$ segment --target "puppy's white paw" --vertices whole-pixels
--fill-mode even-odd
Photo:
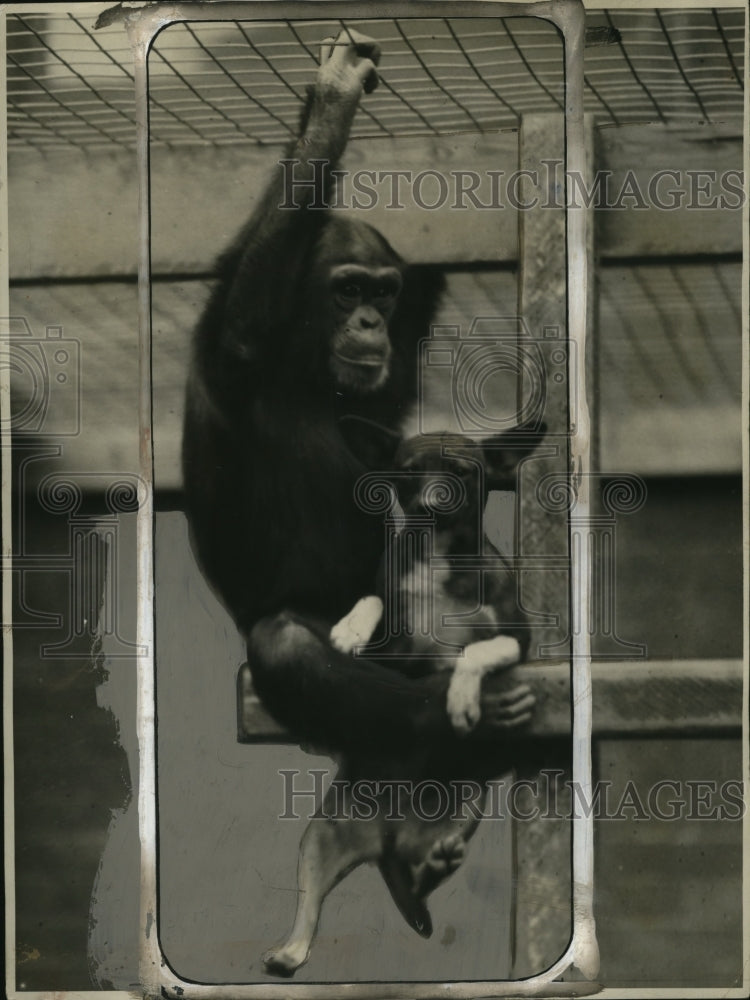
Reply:
[[[459,668],[466,669],[483,673],[490,669],[504,668],[517,663],[521,657],[521,650],[519,642],[515,637],[504,635],[499,635],[494,638],[473,643],[465,647],[463,657],[459,662]]]
[[[453,674],[447,695],[447,710],[453,726],[458,733],[465,734],[471,731],[475,727],[481,716],[480,696],[481,692],[481,674],[477,672],[457,669]]]
[[[360,600],[348,614],[332,627],[329,637],[331,644],[340,651],[348,654],[357,646],[366,644],[370,639],[382,615],[383,609],[383,603],[379,597],[372,595]]]
[[[309,949],[303,944],[292,943],[267,951],[262,958],[265,970],[268,974],[286,978],[293,976],[297,969],[306,962],[309,956]]]
[[[332,627],[329,638],[332,645],[338,650],[343,653],[350,653],[358,642],[356,634],[350,622],[350,616],[346,616]]]

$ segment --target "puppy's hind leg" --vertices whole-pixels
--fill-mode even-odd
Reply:
[[[380,854],[381,844],[377,824],[345,818],[330,819],[322,814],[312,819],[302,838],[298,866],[298,898],[296,915],[292,931],[285,942],[267,952],[263,957],[266,973],[289,978],[307,961],[317,929],[322,903],[329,892],[352,870],[363,862],[375,859]]]
[[[456,803],[456,816],[435,838],[426,853],[422,862],[413,866],[414,893],[423,899],[432,892],[461,866],[466,858],[468,842],[477,830],[487,795],[487,789],[474,782],[470,782],[474,789],[470,799],[462,798],[461,803]],[[462,818],[459,818],[459,804]]]

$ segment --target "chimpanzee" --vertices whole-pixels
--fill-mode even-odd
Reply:
[[[183,446],[184,483],[192,543],[204,573],[245,635],[255,689],[266,707],[298,740],[345,752],[364,746],[405,744],[451,732],[446,710],[447,676],[409,678],[388,667],[338,652],[327,639],[332,625],[372,589],[384,543],[382,517],[361,509],[354,500],[354,486],[369,462],[345,436],[346,417],[368,420],[395,430],[416,396],[417,343],[427,335],[444,285],[432,269],[409,268],[376,229],[312,205],[329,204],[334,178],[361,96],[377,86],[378,45],[350,28],[324,44],[317,79],[309,89],[297,139],[289,149],[297,208],[280,208],[291,193],[284,183],[291,165],[278,164],[253,216],[218,266],[218,283],[196,332],[187,396]],[[492,718],[492,706],[485,704],[484,717]]]

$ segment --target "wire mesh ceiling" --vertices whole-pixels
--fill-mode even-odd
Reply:
[[[524,114],[561,110],[564,96],[564,71],[561,39],[551,24],[533,17],[472,19],[454,18],[359,20],[356,28],[379,39],[384,52],[381,87],[364,102],[353,131],[356,136],[392,136],[515,129]],[[279,143],[290,137],[306,86],[314,77],[319,40],[340,31],[343,21],[264,22],[241,21],[180,23],[169,26],[157,37],[149,59],[152,141],[165,146]],[[588,11],[587,28],[592,43],[585,53],[586,110],[593,113],[599,126],[651,121],[675,124],[735,122],[743,116],[743,9]],[[31,14],[8,16],[8,142],[10,148],[96,147],[133,144],[135,135],[132,59],[125,30],[116,25],[95,32],[88,18],[74,15]]]

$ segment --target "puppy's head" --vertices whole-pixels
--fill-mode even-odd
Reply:
[[[407,517],[431,515],[441,522],[463,521],[469,513],[483,511],[490,490],[515,490],[517,469],[520,462],[534,451],[547,429],[543,426],[532,429],[524,425],[480,441],[450,432],[439,432],[416,436],[403,442],[396,452],[394,463],[394,483],[400,503]]]

